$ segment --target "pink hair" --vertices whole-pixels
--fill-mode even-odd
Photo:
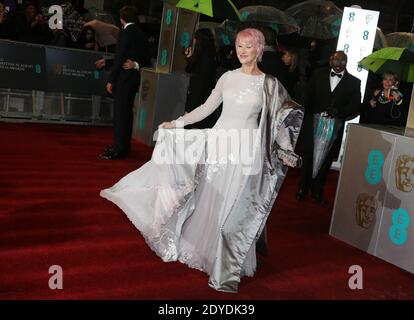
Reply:
[[[251,40],[253,46],[256,48],[258,56],[258,61],[261,61],[265,45],[265,40],[264,36],[262,32],[256,29],[252,28],[248,28],[241,31],[237,34],[236,41],[235,40],[236,46],[237,46],[242,38]]]

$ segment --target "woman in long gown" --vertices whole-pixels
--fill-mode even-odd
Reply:
[[[204,104],[174,121],[161,123],[157,142],[151,160],[137,170],[127,175],[112,187],[101,192],[101,196],[113,202],[120,207],[145,238],[146,242],[165,262],[177,260],[210,275],[209,285],[217,291],[237,292],[241,276],[253,276],[256,269],[255,244],[262,231],[286,173],[287,165],[293,166],[293,161],[287,155],[293,151],[303,118],[303,108],[291,100],[288,94],[276,78],[263,74],[256,65],[263,52],[264,44],[263,34],[255,29],[245,29],[238,34],[236,41],[236,51],[242,67],[224,74]],[[180,128],[204,119],[214,111],[223,101],[223,112],[212,130],[185,130]],[[234,138],[228,146],[228,137]]]

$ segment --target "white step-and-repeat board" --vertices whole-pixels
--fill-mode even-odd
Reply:
[[[377,26],[379,18],[379,12],[352,7],[345,7],[343,13],[342,21],[337,46],[337,50],[342,50],[346,53],[348,58],[347,69],[348,72],[361,80],[361,96],[363,100],[368,76],[368,71],[362,68],[359,63],[362,59],[372,53],[374,44]],[[343,156],[344,148],[344,143],[346,135],[345,133],[339,156],[338,161],[333,163],[333,168],[338,169],[340,168]],[[359,117],[358,117],[349,121],[345,125],[345,130],[347,130],[347,125],[350,123],[359,123]]]

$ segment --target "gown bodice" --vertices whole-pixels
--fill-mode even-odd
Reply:
[[[263,101],[263,86],[265,74],[257,75],[251,75],[243,73],[240,68],[232,71],[227,72],[221,76],[211,94],[204,104],[195,109],[191,112],[177,119],[177,121],[184,121],[184,125],[192,124],[199,121],[213,112],[223,103],[222,114],[213,128],[234,129],[250,128],[253,129],[258,128],[258,115],[262,109]]]

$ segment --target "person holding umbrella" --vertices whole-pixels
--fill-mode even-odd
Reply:
[[[383,79],[381,88],[373,91],[373,96],[368,98],[363,108],[363,117],[362,122],[367,123],[386,124],[391,125],[404,126],[408,115],[409,103],[410,99],[409,94],[412,88],[408,88],[408,84],[414,82],[414,50],[405,48],[391,47],[387,47],[374,52],[360,61],[360,65],[364,68],[371,71],[375,74],[382,75]],[[406,90],[403,86],[407,86]]]
[[[361,123],[388,125],[403,126],[406,124],[408,113],[408,106],[404,97],[399,88],[399,84],[398,75],[391,71],[387,71],[382,76],[382,87],[374,90],[369,100],[364,102],[362,110],[363,115]]]
[[[344,130],[343,125],[345,121],[354,117],[359,113],[361,101],[360,86],[360,80],[348,73],[346,69],[347,61],[347,55],[342,51],[336,51],[330,58],[330,68],[325,68],[317,69],[313,74],[308,83],[305,99],[305,116],[303,128],[304,145],[303,150],[303,165],[301,169],[301,177],[298,191],[295,197],[299,200],[303,200],[310,190],[312,196],[319,204],[327,204],[323,194],[328,173],[334,158],[338,155]],[[336,133],[329,142],[330,146],[326,154],[322,155],[323,159],[319,169],[314,170],[315,161],[314,152],[318,146],[314,144],[314,133],[319,128],[314,125],[315,118],[322,116],[322,120],[335,119],[335,127],[331,129]]]

